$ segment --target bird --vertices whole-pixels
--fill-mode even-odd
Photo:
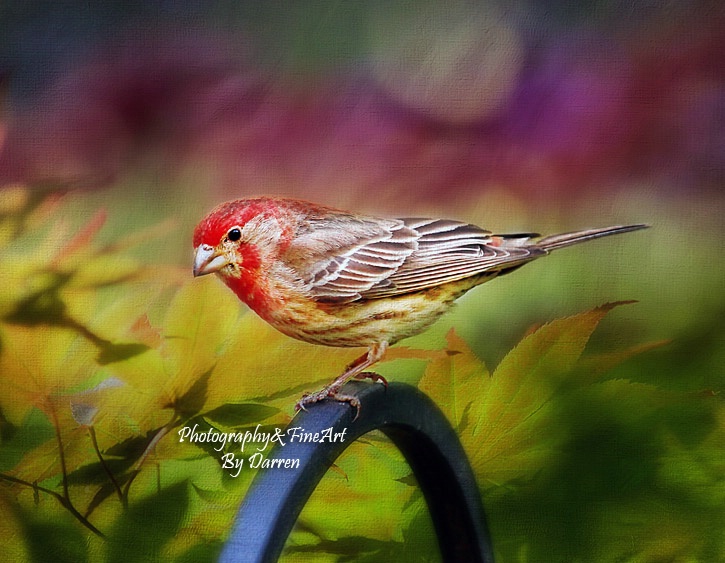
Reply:
[[[348,403],[360,412],[360,400],[342,390],[350,379],[369,379],[387,384],[385,378],[367,370],[383,358],[389,346],[422,332],[453,307],[454,302],[472,288],[510,272],[557,249],[606,236],[640,230],[649,225],[634,224],[582,230],[543,237],[536,233],[497,234],[467,222],[437,218],[384,218],[345,211],[297,199],[263,196],[224,202],[209,212],[198,224],[193,232],[194,277],[216,274],[251,310],[281,333],[308,343],[337,347],[367,347],[367,351],[347,366],[341,375],[319,391],[304,394],[294,407],[297,411],[327,398]]]

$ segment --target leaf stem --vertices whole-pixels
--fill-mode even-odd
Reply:
[[[19,484],[31,488],[36,492],[39,491],[48,494],[54,498],[65,508],[82,524],[92,532],[105,540],[106,536],[92,524],[81,514],[75,508],[68,498],[57,492],[37,484],[38,483],[32,483],[0,472],[0,479]]]
[[[156,446],[165,435],[178,424],[178,418],[176,413],[167,424],[159,429],[149,442],[136,463],[131,475],[124,488],[123,493],[127,501],[131,485],[140,472],[143,465],[148,457]]]
[[[63,496],[68,503],[72,505],[70,500],[67,468],[64,450],[61,435],[60,427],[55,410],[51,407],[51,411],[55,433],[58,445],[59,457],[62,475],[62,480]]]
[[[63,495],[54,494],[64,507],[85,526],[94,533],[105,538],[104,534],[94,526],[75,508],[70,498],[68,476],[67,466],[61,433],[60,426],[55,409],[51,407],[50,411],[58,445],[59,457],[62,475],[62,485]]]
[[[88,427],[89,434],[96,454],[104,470],[107,474],[115,489],[124,509],[128,508],[128,500],[126,496],[125,497],[119,484],[110,468],[103,457],[99,448],[95,429],[91,424]]]

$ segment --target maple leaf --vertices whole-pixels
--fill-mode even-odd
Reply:
[[[566,430],[556,415],[555,396],[577,364],[591,335],[602,318],[619,303],[613,302],[583,313],[544,324],[525,336],[521,342],[505,356],[491,375],[465,342],[451,331],[447,336],[447,352],[430,362],[419,386],[434,398],[460,433],[462,442],[471,459],[475,471],[490,483],[499,483],[532,476],[552,462],[556,451],[566,437]]]

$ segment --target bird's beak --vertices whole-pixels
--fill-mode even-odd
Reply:
[[[195,249],[195,253],[193,273],[194,277],[196,277],[216,272],[228,264],[227,258],[221,254],[219,254],[215,248],[205,244],[202,244]]]

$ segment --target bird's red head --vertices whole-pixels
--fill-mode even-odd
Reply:
[[[193,239],[194,248],[198,248],[202,244],[216,247],[235,225],[241,229],[253,218],[259,216],[263,217],[271,215],[269,205],[265,205],[265,201],[260,199],[254,200],[235,200],[221,204],[211,211],[195,228]]]
[[[221,204],[213,210],[199,223],[194,232],[193,241],[195,251],[194,266],[194,275],[198,276],[215,273],[245,302],[252,307],[263,298],[260,270],[265,256],[274,242],[270,235],[279,231],[278,210],[271,199],[264,198],[259,199],[237,200]]]

